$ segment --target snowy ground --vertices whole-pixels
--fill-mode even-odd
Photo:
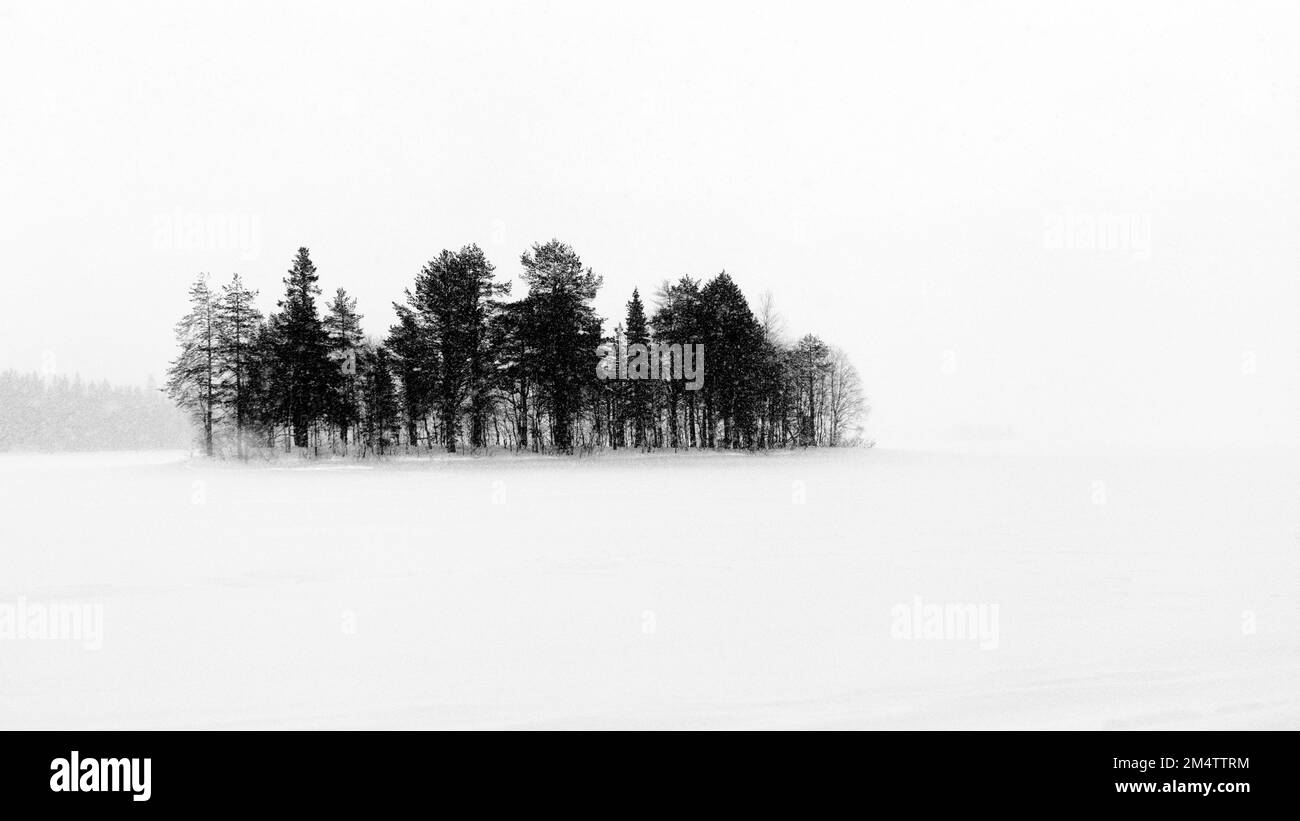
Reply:
[[[412,459],[384,464],[213,464],[176,454],[0,457],[0,604],[68,602],[103,608],[102,650],[75,640],[0,640],[0,728],[494,728],[498,727],[695,728],[1300,728],[1300,454],[1285,450],[917,451],[878,450],[750,455],[624,455],[577,459],[510,457]],[[924,604],[973,604],[997,627],[982,637],[902,638],[897,606],[910,614],[918,596]]]

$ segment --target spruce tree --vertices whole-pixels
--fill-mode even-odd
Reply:
[[[648,371],[649,346],[651,341],[644,308],[638,290],[634,289],[631,300],[627,303],[625,335],[626,343],[630,351],[635,351],[636,355],[629,353],[629,375],[640,377],[630,381],[626,388],[626,397],[623,409],[623,419],[632,430],[633,447],[644,449],[648,447],[648,435],[651,422],[651,402],[653,383],[648,379],[649,373],[633,372],[640,363],[634,360],[641,359],[645,361],[644,368]]]
[[[704,314],[704,336],[708,361],[708,376],[703,391],[706,404],[706,441],[711,447],[718,443],[727,448],[752,447],[754,442],[759,376],[759,354],[762,338],[762,331],[739,288],[724,270],[701,289],[701,301]]]

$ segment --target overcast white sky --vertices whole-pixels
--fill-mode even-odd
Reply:
[[[731,271],[752,301],[771,288],[792,332],[813,331],[851,353],[875,406],[869,430],[884,444],[1009,430],[1030,441],[1300,442],[1300,6],[1293,3],[892,3],[867,4],[368,3],[0,3],[0,280],[4,288],[0,368],[57,370],[135,384],[163,376],[193,274],[242,272],[271,308],[295,248],[309,245],[327,293],[342,284],[358,297],[370,333],[386,331],[392,302],[438,249],[479,242],[504,276],[517,275],[519,253],[535,240],[565,239],[606,279],[598,309],[617,315],[635,285],[650,293],[663,278]],[[159,231],[178,219],[226,217],[248,227],[247,241],[188,242]],[[1090,219],[1135,226],[1109,248],[1085,248]]]

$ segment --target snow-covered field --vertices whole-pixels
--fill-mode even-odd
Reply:
[[[0,456],[0,604],[15,615],[64,601],[102,614],[102,637],[0,640],[0,728],[800,728],[1300,728],[1300,454],[1286,450],[875,450],[749,455],[605,455],[580,460],[513,456],[415,458],[384,463],[212,463],[178,454]],[[972,605],[980,631],[952,620],[929,639],[931,606]]]

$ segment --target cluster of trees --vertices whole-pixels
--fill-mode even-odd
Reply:
[[[341,287],[320,311],[318,277],[307,248],[300,248],[284,281],[285,291],[274,312],[264,318],[255,305],[257,295],[236,275],[217,291],[202,274],[190,289],[191,310],[176,326],[180,352],[168,373],[167,392],[196,421],[205,451],[245,454],[256,448],[381,455],[396,449],[478,449],[490,447],[565,453],[596,448],[766,448],[858,444],[866,408],[859,378],[845,355],[811,334],[787,345],[769,297],[756,317],[737,285],[725,271],[705,283],[688,277],[661,286],[650,314],[635,290],[624,319],[608,338],[592,305],[603,280],[568,245],[557,240],[535,245],[520,257],[527,295],[510,300],[510,282],[496,282],[494,267],[475,244],[440,254],[424,266],[395,308],[397,320],[381,341],[363,333],[356,302]],[[688,390],[681,380],[606,381],[597,377],[597,349],[603,342],[623,346],[652,343],[704,345],[705,375],[701,390]]]
[[[113,386],[106,382],[83,382],[80,378],[5,371],[0,373],[0,451],[81,451],[131,449],[168,449],[186,446],[190,438],[189,424],[155,389]]]

